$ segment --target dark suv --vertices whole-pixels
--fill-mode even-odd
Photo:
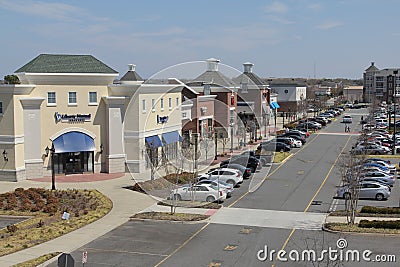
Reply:
[[[261,169],[262,167],[260,162],[257,158],[252,156],[238,155],[239,156],[234,156],[227,160],[222,161],[220,164],[220,166],[227,165],[225,164],[230,164],[234,163],[235,164],[239,164],[248,168],[250,168],[253,173],[258,169]]]

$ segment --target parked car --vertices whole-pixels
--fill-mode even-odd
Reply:
[[[394,176],[393,175],[389,175],[386,173],[379,171],[369,171],[362,174],[360,178],[360,179],[369,178],[378,178],[383,180],[387,183],[391,185],[393,185],[395,182]]]
[[[360,191],[359,192],[359,198],[375,199],[380,201],[386,199],[390,197],[390,187],[381,184],[377,182],[360,182],[359,187]],[[346,199],[350,199],[351,195],[349,191],[349,185],[344,185],[346,186],[339,187],[337,191],[337,197]]]
[[[210,173],[200,175],[198,178],[199,181],[207,179],[213,180],[217,180],[225,182],[234,186],[235,186],[243,181],[243,177],[239,171],[235,169],[227,168],[220,168],[215,170],[208,172]]]
[[[352,117],[349,115],[344,115],[342,121],[344,123],[352,123]]]
[[[235,164],[239,164],[248,168],[250,168],[252,173],[254,173],[257,169],[261,169],[263,167],[262,166],[259,160],[255,157],[249,156],[250,157],[244,156],[239,156],[234,156],[229,159],[225,160],[220,163],[220,166],[227,165],[225,164],[230,164],[234,163]]]
[[[286,144],[292,147],[294,147],[294,143],[292,138],[288,137],[277,137],[275,141],[277,142],[281,142]]]
[[[281,152],[289,152],[291,149],[290,145],[288,145],[282,142],[273,141],[269,141],[269,142],[261,144],[257,147],[257,150],[260,151],[266,150],[270,151]]]
[[[353,148],[352,153],[357,154],[362,154],[362,153],[379,155],[386,154],[390,153],[390,149],[384,146],[383,146],[376,144],[370,143],[368,144],[360,144]]]
[[[377,178],[364,178],[360,181],[367,182],[377,182],[381,184],[386,186],[393,187],[393,184],[390,184],[385,181],[385,179]]]
[[[172,190],[170,195],[170,199],[179,200],[185,200],[189,201],[193,199],[195,201],[209,202],[222,201],[226,199],[227,193],[222,189],[218,190],[218,188],[212,185],[195,185],[191,187],[185,186]]]
[[[292,147],[298,148],[302,147],[302,142],[300,140],[290,137],[287,138],[291,139],[293,144]]]
[[[221,165],[220,167],[223,168],[228,168],[235,169],[239,170],[242,174],[244,179],[245,179],[251,176],[251,169],[246,167],[239,164],[230,163],[230,164]]]
[[[234,187],[230,184],[226,183],[222,181],[213,180],[205,179],[207,180],[202,180],[196,183],[196,185],[212,185],[218,188],[226,191],[227,197],[231,197],[234,190]]]
[[[303,144],[307,143],[306,142],[306,137],[298,132],[287,132],[289,133],[285,133],[278,136],[279,137],[291,137],[299,139],[302,143]]]
[[[272,159],[272,154],[268,153],[261,153],[261,151],[248,150],[240,154],[240,156],[251,156],[257,158],[260,162],[261,166],[265,166],[269,163],[271,163]]]

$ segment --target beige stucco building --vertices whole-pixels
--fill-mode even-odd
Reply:
[[[146,148],[150,147],[147,137],[160,135],[163,143],[152,150],[167,147],[164,143],[174,144],[179,142],[180,134],[174,139],[167,136],[169,132],[181,130],[181,116],[179,104],[181,87],[176,85],[146,85],[136,74],[133,65],[118,84],[114,83],[119,73],[90,55],[55,55],[41,54],[15,72],[22,84],[0,85],[0,150],[3,156],[0,160],[0,180],[16,181],[46,176],[50,176],[53,168],[57,176],[73,173],[100,172],[116,173],[125,171],[128,163],[134,163],[136,167],[131,169],[138,172],[146,169]],[[127,139],[136,141],[126,144]],[[164,108],[160,108],[163,101]]]

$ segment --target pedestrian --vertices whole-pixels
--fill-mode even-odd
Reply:
[[[347,126],[347,132],[350,132],[350,128],[351,127]]]
[[[347,132],[347,124],[345,124],[345,126],[344,131]]]
[[[289,132],[289,128],[287,126],[285,129],[286,134],[287,133]]]

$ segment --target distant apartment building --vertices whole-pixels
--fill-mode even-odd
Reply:
[[[399,95],[398,91],[400,91],[400,78],[398,72],[398,68],[393,68],[379,69],[375,66],[374,62],[371,62],[371,65],[364,71],[363,76],[364,85],[363,90],[363,100],[366,102],[371,102],[375,99],[388,102],[392,100],[393,95]],[[396,86],[396,92],[394,90]]]

